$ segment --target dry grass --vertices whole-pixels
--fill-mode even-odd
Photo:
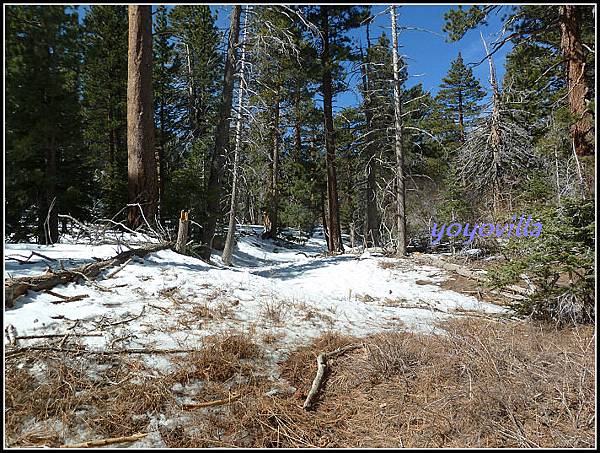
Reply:
[[[589,326],[559,330],[535,324],[490,322],[466,318],[443,323],[444,332],[434,336],[399,332],[378,334],[362,340],[329,333],[290,354],[279,366],[283,379],[297,390],[272,392],[274,388],[285,388],[285,383],[267,380],[262,352],[248,333],[228,332],[208,338],[202,350],[172,359],[173,370],[158,376],[137,360],[125,357],[69,357],[41,354],[7,360],[6,387],[6,436],[10,446],[41,445],[56,446],[85,422],[95,436],[108,437],[131,434],[147,427],[148,416],[163,413],[174,422],[158,428],[168,447],[552,447],[593,447],[595,438],[595,409],[594,329]],[[315,374],[317,354],[360,341],[365,346],[329,361],[327,377],[313,412],[301,409]],[[184,412],[177,399],[182,395],[198,402],[227,398],[231,391],[242,398],[221,406]],[[32,426],[31,420],[49,422],[43,425]]]
[[[277,300],[272,298],[271,300],[265,300],[261,302],[260,314],[262,318],[268,320],[272,324],[278,326],[283,326],[286,315],[286,311],[289,307],[287,302],[283,300]]]
[[[85,425],[99,435],[110,437],[122,436],[137,432],[147,425],[146,413],[162,411],[173,398],[164,379],[156,379],[148,375],[148,370],[142,363],[135,360],[110,359],[99,356],[96,360],[85,357],[71,357],[67,359],[58,355],[38,355],[36,359],[37,364],[44,364],[45,372],[34,372],[30,369],[13,367],[14,363],[7,363],[6,384],[6,433],[9,443],[20,445],[29,443],[32,437],[41,437],[25,428],[28,420],[60,422],[61,429],[50,429],[42,438],[46,437],[45,445],[56,446],[58,438],[62,438],[78,425]],[[89,372],[96,367],[97,372]]]
[[[315,412],[308,413],[300,408],[315,373],[314,359],[319,351],[328,351],[353,341],[349,338],[327,335],[308,348],[301,348],[282,365],[282,373],[299,391],[292,397],[267,399],[257,404],[257,412],[241,420],[254,428],[254,446],[298,447],[303,446],[358,447],[592,447],[595,439],[594,386],[594,333],[592,327],[560,330],[526,324],[503,324],[461,319],[444,323],[447,334],[432,336],[403,333],[380,334],[367,339],[365,348],[335,360]]]
[[[251,339],[248,335],[237,333],[230,334],[226,333],[205,338],[205,347],[200,350],[187,355],[174,358],[173,362],[177,369],[171,374],[174,382],[186,383],[195,380],[223,382],[238,374],[249,378],[253,376],[253,366],[248,362],[252,359],[258,359],[261,355],[261,350]]]
[[[164,413],[179,414],[183,411],[176,402],[173,387],[177,382],[190,383],[204,381],[202,391],[191,396],[201,401],[226,397],[232,386],[226,387],[221,383],[239,374],[241,385],[258,385],[260,378],[255,377],[252,360],[257,362],[262,353],[247,334],[229,332],[207,338],[205,347],[198,351],[171,359],[175,368],[169,373],[159,373],[133,357],[125,356],[90,356],[39,351],[30,351],[7,359],[5,384],[6,416],[5,435],[10,446],[39,445],[58,446],[67,438],[78,435],[78,430],[84,427],[96,437],[112,437],[125,436],[144,430],[149,423],[149,416]],[[33,423],[43,423],[48,428],[42,431],[39,426],[30,427]]]

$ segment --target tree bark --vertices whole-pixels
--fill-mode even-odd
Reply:
[[[396,6],[391,6],[392,37],[393,39],[393,61],[395,128],[396,183],[396,224],[397,228],[396,251],[396,256],[404,256],[406,253],[406,228],[405,205],[405,198],[404,175],[403,169],[404,163],[404,157],[402,139],[401,89],[401,82],[399,76],[398,39],[396,20]]]
[[[363,88],[365,95],[365,113],[367,136],[367,144],[366,148],[367,160],[367,185],[365,193],[366,199],[366,218],[364,232],[366,247],[373,247],[379,245],[379,232],[378,217],[376,203],[376,172],[375,149],[371,133],[373,130],[373,114],[371,97],[369,57],[370,47],[369,24],[367,24],[367,52],[366,56],[363,60],[362,72]]]
[[[571,136],[577,156],[590,155],[594,153],[594,148],[591,142],[591,134],[593,126],[593,118],[588,106],[589,87],[585,75],[586,60],[581,38],[581,7],[574,5],[564,5],[560,7],[561,48],[567,63],[567,77],[568,99],[570,110],[575,119],[571,127]]]
[[[236,124],[233,176],[230,205],[229,220],[227,235],[222,256],[222,260],[225,265],[231,266],[232,262],[232,255],[235,238],[236,216],[238,184],[238,175],[239,159],[241,148],[241,143],[242,121],[243,117],[242,112],[244,99],[245,81],[245,67],[246,61],[245,57],[247,25],[248,15],[250,7],[246,5],[241,50],[238,100]]]
[[[139,203],[142,208],[142,213],[137,206],[129,207],[128,222],[130,228],[136,228],[141,225],[143,221],[142,214],[148,222],[154,222],[156,217],[159,197],[158,192],[158,185],[157,166],[155,152],[155,144],[152,94],[152,27],[151,6],[129,5],[128,75],[127,96],[127,111],[128,181],[128,194],[130,203]]]
[[[278,229],[278,205],[279,189],[278,185],[280,136],[279,128],[280,116],[280,101],[279,97],[280,87],[278,87],[273,112],[272,135],[272,145],[269,166],[269,201],[268,205],[269,217],[269,230],[264,233],[263,237],[268,238],[272,238],[276,237]]]
[[[166,249],[171,247],[172,243],[162,243],[160,244],[154,244],[141,248],[128,250],[119,254],[112,258],[83,265],[78,267],[57,272],[44,274],[44,275],[10,278],[5,281],[5,306],[11,308],[14,304],[15,299],[20,296],[25,294],[29,291],[41,291],[50,289],[58,285],[76,281],[83,276],[84,278],[92,279],[96,277],[104,270],[110,267],[121,265],[134,256],[143,257],[147,254]]]
[[[229,150],[230,117],[231,113],[234,84],[236,56],[236,48],[239,41],[241,5],[234,5],[232,9],[229,33],[227,56],[225,62],[223,85],[219,114],[219,120],[215,134],[215,146],[211,161],[209,177],[207,187],[207,209],[203,232],[203,240],[206,245],[202,254],[204,259],[210,259],[212,243],[215,234],[217,221],[221,213],[220,205],[222,189],[222,180],[226,155]]]
[[[321,213],[323,228],[323,233],[329,250],[331,250],[330,238],[327,221],[327,211],[326,204],[325,189],[322,188],[320,191],[321,196],[321,200],[320,204],[321,208]]]
[[[333,100],[332,75],[330,56],[329,29],[329,21],[328,6],[320,6],[321,13],[322,53],[322,63],[323,67],[322,78],[323,101],[324,117],[327,173],[328,208],[328,227],[329,239],[328,243],[330,252],[344,252],[341,236],[341,232],[339,216],[339,205],[337,189],[337,181],[335,157],[335,148],[332,104]]]

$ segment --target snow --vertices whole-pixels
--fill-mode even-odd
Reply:
[[[14,308],[5,309],[4,326],[15,326],[18,336],[48,334],[97,334],[90,336],[71,338],[69,345],[78,342],[93,350],[128,348],[197,349],[203,346],[207,336],[222,333],[248,333],[262,349],[266,362],[263,374],[275,384],[269,395],[296,390],[280,380],[278,364],[293,350],[329,330],[360,337],[376,332],[404,330],[431,332],[439,320],[453,315],[455,308],[500,314],[505,309],[456,292],[442,289],[437,285],[450,277],[446,272],[434,266],[421,265],[410,259],[385,258],[378,249],[335,256],[325,256],[326,244],[321,230],[308,239],[295,231],[286,232],[300,243],[292,244],[260,239],[262,227],[244,225],[239,228],[240,234],[234,253],[234,267],[224,267],[219,252],[215,251],[211,264],[167,250],[134,259],[113,277],[108,277],[115,269],[108,269],[94,283],[83,281],[55,287],[53,291],[64,296],[87,295],[83,300],[63,303],[52,294],[32,292],[16,300]],[[5,275],[12,277],[42,274],[49,266],[56,270],[111,257],[124,250],[117,245],[92,246],[72,240],[51,246],[24,244],[5,244]],[[186,414],[173,419],[161,414],[149,414],[148,436],[127,446],[132,448],[165,447],[157,427],[185,421]],[[139,357],[155,375],[173,368],[172,354],[144,354]],[[185,386],[176,384],[172,389],[179,404],[192,402],[203,382],[193,382]],[[65,437],[66,443],[90,439],[88,429],[82,425],[73,437]],[[33,345],[46,340],[19,339],[19,346]],[[102,371],[99,363],[87,372],[92,375]],[[22,264],[6,258],[13,256],[28,261]],[[32,420],[33,427],[43,427],[45,422]],[[49,261],[39,255],[31,255],[32,251],[57,261]]]
[[[30,293],[17,300],[14,308],[5,311],[5,325],[14,324],[19,335],[62,333],[79,319],[78,328],[108,333],[103,336],[85,337],[84,342],[91,347],[106,348],[117,338],[131,336],[117,344],[121,347],[193,348],[200,345],[204,336],[227,330],[274,334],[281,338],[275,356],[307,342],[311,338],[331,330],[350,335],[364,336],[377,331],[405,329],[430,332],[438,320],[451,315],[452,310],[460,309],[496,313],[503,312],[502,308],[453,291],[444,290],[435,284],[448,279],[447,273],[433,266],[417,265],[409,259],[396,260],[368,250],[360,255],[316,256],[326,249],[325,241],[318,233],[303,244],[289,248],[259,237],[259,226],[244,226],[234,253],[234,268],[225,268],[217,251],[211,264],[167,249],[133,261],[114,277],[97,279],[99,287],[86,282],[55,287],[54,291],[66,296],[86,294],[90,297],[74,302],[54,304],[56,297],[46,293]],[[28,257],[32,250],[57,260],[67,267],[113,256],[122,250],[116,245],[96,246],[63,243],[50,246],[23,244],[5,244],[6,256]],[[44,273],[48,265],[59,268],[59,262],[50,262],[35,254],[26,264],[5,260],[5,271],[9,277]],[[203,309],[213,317],[195,316],[192,329],[182,327],[181,318]]]

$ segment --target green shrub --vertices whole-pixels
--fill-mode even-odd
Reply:
[[[500,288],[518,281],[525,275],[536,290],[524,300],[514,304],[513,308],[519,313],[539,319],[551,320],[560,325],[575,323],[590,323],[594,321],[595,306],[595,274],[594,265],[595,227],[594,204],[592,200],[573,199],[565,201],[560,208],[547,208],[540,210],[534,221],[540,221],[543,226],[540,238],[512,238],[503,252],[510,261],[491,277],[493,286]]]

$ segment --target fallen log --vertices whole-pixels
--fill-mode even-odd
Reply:
[[[52,272],[37,276],[33,276],[10,278],[5,281],[5,308],[12,308],[16,299],[29,291],[33,291],[37,292],[51,289],[59,285],[76,281],[80,278],[91,280],[95,278],[104,270],[108,268],[121,265],[134,256],[143,257],[148,254],[169,248],[173,245],[170,243],[162,243],[158,244],[153,244],[149,246],[125,251],[112,258],[57,272]]]

